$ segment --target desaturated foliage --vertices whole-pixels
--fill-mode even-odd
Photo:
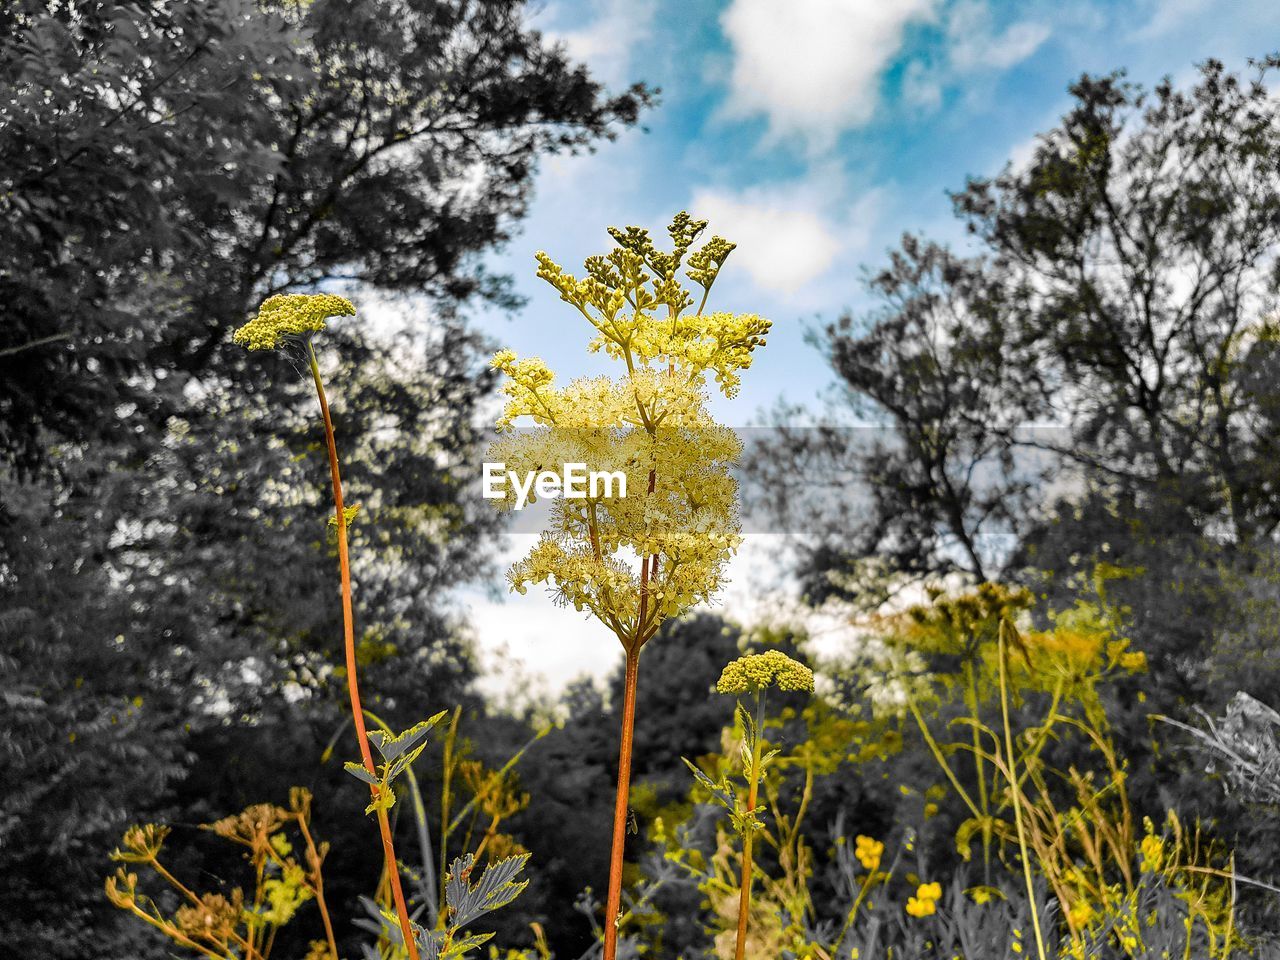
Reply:
[[[441,592],[486,570],[482,543],[494,519],[460,498],[462,469],[476,443],[476,409],[492,383],[460,312],[470,303],[514,304],[503,278],[485,274],[480,257],[508,236],[523,213],[538,157],[586,147],[636,119],[651,94],[641,87],[614,96],[527,25],[523,3],[381,2],[19,2],[0,4],[0,295],[7,306],[0,345],[0,670],[4,675],[0,818],[0,940],[10,952],[45,957],[146,955],[133,934],[118,933],[100,893],[101,851],[128,818],[180,810],[185,823],[282,796],[294,782],[314,785],[314,765],[343,721],[337,596],[324,508],[327,471],[308,386],[286,358],[250,359],[228,339],[264,297],[337,282],[417,297],[407,332],[345,325],[324,360],[326,376],[343,385],[334,410],[352,500],[364,506],[354,534],[360,657],[380,694],[370,706],[407,725],[421,697],[461,699],[475,668]],[[345,899],[364,887],[362,862],[346,860],[331,886]],[[339,810],[324,797],[319,818]]]

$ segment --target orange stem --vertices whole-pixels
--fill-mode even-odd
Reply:
[[[324,423],[335,506],[342,598],[345,658],[348,688],[354,723],[364,767],[373,777],[377,775],[364,722],[364,716],[357,683],[357,665],[354,638],[353,611],[346,519],[336,442],[329,408],[314,350],[308,341],[308,356]],[[388,816],[385,809],[380,808],[376,811],[387,870],[390,876],[393,896],[404,944],[410,960],[420,960],[401,884]],[[370,785],[373,800],[378,798],[378,787]]]
[[[749,832],[744,838],[744,843],[735,953],[735,960],[744,960],[748,923],[751,893],[753,858],[753,835]],[[753,782],[750,788],[748,800],[748,811],[754,811],[757,798],[757,784]]]
[[[615,960],[618,934],[617,920],[620,912],[622,876],[625,842],[628,823],[628,807],[639,652],[639,644],[627,649],[624,685],[624,694],[618,776],[611,851],[609,884],[604,921],[604,943],[603,960]]]
[[[750,825],[744,836],[739,906],[736,935],[735,960],[744,960],[748,924],[752,882],[754,829]],[[764,709],[764,690],[756,694],[755,732],[753,740],[747,809],[749,814],[754,813],[757,803],[760,774],[761,739],[763,735]]]

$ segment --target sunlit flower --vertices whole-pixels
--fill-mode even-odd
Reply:
[[[913,896],[908,899],[906,906],[906,912],[910,915],[919,918],[923,918],[932,915],[937,911],[933,900],[922,900]]]
[[[1143,872],[1149,872],[1153,873],[1159,871],[1163,864],[1164,854],[1164,845],[1161,838],[1153,834],[1147,834],[1140,843],[1141,862],[1140,867]]]
[[[285,338],[305,336],[325,328],[325,319],[334,316],[348,316],[356,313],[352,303],[345,298],[330,294],[283,294],[270,297],[260,306],[258,314],[234,333],[233,341],[251,350],[269,350],[277,348]]]
[[[1088,924],[1092,920],[1095,915],[1093,908],[1087,900],[1081,897],[1072,904],[1068,912],[1069,918],[1076,927],[1082,927]]]
[[[726,665],[716,685],[717,692],[724,694],[738,694],[753,693],[774,686],[783,691],[812,691],[814,682],[812,670],[778,650],[771,650],[764,653],[743,656]]]
[[[916,895],[909,898],[906,907],[906,911],[909,915],[919,918],[930,916],[936,912],[936,902],[941,898],[942,892],[940,884],[935,882],[920,884],[917,888]]]
[[[864,868],[869,871],[873,871],[880,866],[885,844],[863,835],[859,835],[855,842],[855,856]]]

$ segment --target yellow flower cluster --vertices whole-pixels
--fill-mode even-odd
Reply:
[[[345,298],[330,294],[284,294],[270,297],[260,306],[258,314],[234,333],[233,341],[251,350],[269,350],[277,348],[286,337],[303,336],[324,329],[326,319],[332,316],[348,316],[356,313],[352,303]]]
[[[810,692],[815,688],[812,670],[778,650],[771,650],[764,653],[743,656],[726,665],[716,685],[717,692],[724,694],[740,694],[757,692],[771,686],[784,691],[803,691]]]
[[[855,856],[866,871],[875,871],[880,865],[884,849],[884,844],[867,836],[858,835],[855,842]]]
[[[666,619],[710,598],[721,586],[725,564],[741,542],[736,483],[728,471],[742,451],[737,435],[714,422],[707,410],[709,378],[732,397],[755,348],[764,344],[770,322],[756,316],[704,312],[710,288],[734,245],[718,237],[692,248],[707,224],[681,212],[667,229],[674,249],[661,252],[642,228],[609,229],[616,246],[607,254],[587,258],[582,279],[567,273],[545,253],[537,254],[538,272],[596,331],[588,346],[626,365],[622,376],[576,379],[561,387],[544,361],[501,350],[490,361],[503,374],[506,405],[496,425],[502,434],[485,457],[520,475],[580,462],[593,472],[621,473],[626,476],[625,497],[600,489],[600,495],[553,501],[549,526],[530,554],[509,570],[511,588],[523,594],[531,583],[549,584],[558,600],[596,615],[630,649],[644,643]],[[686,276],[701,288],[698,306],[677,275],[687,263]],[[498,507],[514,505],[513,494]]]
[[[1165,850],[1163,841],[1161,837],[1149,832],[1141,841],[1139,847],[1141,857],[1140,868],[1142,872],[1153,873],[1157,872],[1163,867]]]
[[[909,898],[905,908],[907,913],[914,917],[921,918],[933,915],[936,911],[936,903],[941,897],[942,891],[939,883],[933,882],[919,885],[915,896]]]
[[[1080,896],[1073,902],[1068,911],[1068,916],[1072,924],[1077,928],[1082,928],[1088,925],[1095,915],[1095,911],[1087,898]]]

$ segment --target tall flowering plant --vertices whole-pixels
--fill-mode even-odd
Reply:
[[[588,611],[616,637],[626,655],[621,740],[605,921],[604,960],[616,956],[639,657],[664,621],[713,596],[723,583],[725,565],[741,541],[735,483],[728,470],[742,450],[735,434],[712,419],[706,406],[711,385],[732,398],[771,324],[755,314],[706,312],[710,291],[734,245],[716,235],[694,249],[707,224],[682,212],[668,226],[672,250],[658,250],[646,229],[609,228],[615,247],[606,254],[587,258],[582,278],[567,273],[545,253],[537,254],[538,276],[549,283],[595,332],[587,349],[605,354],[626,369],[616,377],[581,378],[560,386],[544,361],[501,350],[491,363],[508,377],[503,388],[507,400],[489,458],[526,473],[565,463],[585,463],[593,469],[624,474],[626,496],[604,486],[551,502],[548,526],[529,554],[508,571],[512,589],[524,594],[530,584],[546,584],[558,601]],[[512,496],[499,505],[516,506]]]

